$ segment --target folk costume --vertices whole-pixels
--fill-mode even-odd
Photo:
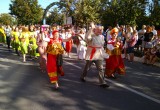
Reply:
[[[4,30],[1,26],[0,28],[0,43],[6,43],[6,35]]]
[[[66,42],[66,49],[65,50],[68,55],[68,57],[70,57],[70,53],[72,49],[73,42],[72,39]],[[72,34],[70,28],[66,34],[66,38],[68,38],[72,37]]]
[[[114,74],[115,74],[116,71],[119,75],[120,74],[124,75],[125,73],[125,68],[123,60],[121,55],[122,47],[121,42],[117,41],[118,30],[119,29],[115,28],[113,29],[112,29],[110,33],[112,37],[108,42],[107,45],[106,52],[110,55],[108,59],[106,59],[106,64],[105,73],[107,77],[111,77],[115,78]]]
[[[20,42],[21,52],[23,56],[23,62],[26,62],[26,55],[28,52],[29,38],[29,36],[28,27],[22,27],[22,32],[20,34],[20,38],[19,36]]]
[[[32,58],[32,56],[35,58],[39,56],[39,54],[37,50],[38,50],[38,46],[36,42],[37,42],[35,36],[33,36],[31,35],[29,39],[29,50],[30,48],[29,52]]]
[[[42,72],[45,72],[46,70],[47,56],[46,50],[49,40],[49,34],[46,33],[48,32],[42,32],[38,34],[37,39],[38,51],[40,56],[39,59],[40,68]]]
[[[80,78],[82,82],[83,81],[84,82],[88,71],[90,68],[93,62],[94,64],[95,62],[96,67],[98,71],[99,79],[100,87],[109,87],[106,83],[104,79],[103,64],[103,54],[102,54],[104,42],[104,36],[103,38],[102,33],[97,33],[100,32],[101,32],[101,27],[100,27],[96,26],[98,27],[92,28],[90,29],[86,35],[87,46],[86,57],[85,56],[86,63]]]
[[[16,52],[17,55],[19,55],[20,47],[20,42],[19,38],[20,36],[20,32],[18,31],[18,27],[16,27],[14,32],[12,33],[13,43],[13,47],[11,48],[14,48]]]
[[[53,83],[58,84],[58,74],[62,75],[63,77],[64,73],[62,67],[62,65],[58,65],[58,63],[60,59],[58,59],[59,55],[62,55],[64,51],[64,48],[62,46],[62,39],[58,37],[59,38],[55,38],[54,35],[59,32],[56,30],[55,30],[52,32],[53,38],[50,38],[50,42],[49,40],[47,48],[46,50],[47,54],[47,67],[48,75],[50,79],[50,82]],[[62,56],[61,59],[62,61]]]
[[[77,47],[77,51],[78,59],[80,60],[84,60],[85,59],[86,51],[87,47],[86,49],[85,35],[86,34],[79,34],[78,39],[79,39],[79,43]]]

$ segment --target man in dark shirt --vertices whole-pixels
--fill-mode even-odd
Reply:
[[[145,49],[152,48],[152,44],[153,45],[151,41],[153,40],[154,36],[153,35],[152,28],[149,26],[147,26],[146,33],[144,34],[144,38],[145,46],[144,47]]]
[[[11,31],[12,31],[9,25],[7,25],[7,27],[5,29],[6,39],[8,47],[9,51],[10,50],[11,38]]]

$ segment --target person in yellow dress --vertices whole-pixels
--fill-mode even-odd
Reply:
[[[17,55],[19,56],[20,55],[19,50],[20,52],[20,42],[19,38],[20,34],[19,29],[18,27],[15,27],[14,31],[12,32],[12,36],[13,42],[12,40],[14,48]]]
[[[0,43],[6,43],[6,36],[4,30],[2,26],[0,26]]]
[[[26,62],[26,55],[28,52],[29,38],[29,36],[28,27],[22,27],[22,32],[20,34],[20,44],[21,52],[23,56],[23,62]]]
[[[30,35],[29,40],[29,50],[30,48],[29,52],[30,56],[36,58],[37,58],[38,55],[39,57],[39,53],[37,52],[38,44],[37,46],[36,36],[34,35]]]

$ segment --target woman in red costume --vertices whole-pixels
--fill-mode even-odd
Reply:
[[[72,49],[73,42],[72,39],[66,42],[66,53],[67,53],[69,58],[71,58],[70,53]],[[67,29],[66,36],[66,38],[70,38],[72,36],[72,32],[71,29]]]
[[[105,73],[108,78],[116,78],[115,76],[115,72],[116,73],[123,75],[125,74],[125,68],[123,60],[121,54],[122,49],[122,45],[121,41],[117,39],[118,34],[118,30],[117,28],[113,28],[110,33],[111,37],[112,38],[108,41],[107,46],[106,52],[110,55],[108,60],[107,58],[106,61],[106,68]]]
[[[50,42],[49,40],[47,48],[46,50],[47,54],[47,69],[48,75],[50,79],[50,82],[53,84],[55,84],[55,87],[56,89],[59,88],[58,81],[58,75],[59,73],[62,77],[64,75],[63,68],[62,70],[62,65],[59,65],[59,61],[60,63],[58,56],[61,56],[63,54],[64,50],[62,46],[62,42],[66,42],[72,39],[72,37],[71,37],[67,39],[61,39],[59,36],[59,34],[58,30],[55,30],[52,32],[53,38],[50,38]]]

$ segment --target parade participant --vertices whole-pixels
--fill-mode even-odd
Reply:
[[[111,39],[110,32],[112,30],[112,26],[111,27],[110,25],[106,31],[106,40],[105,38],[106,42]]]
[[[104,44],[104,38],[102,34],[102,27],[100,26],[96,26],[92,23],[91,22],[91,26],[90,30],[87,33],[85,37],[86,37],[85,39],[87,43],[87,50],[85,58],[86,62],[85,66],[81,75],[80,80],[84,82],[86,81],[86,77],[87,73],[90,68],[93,62],[96,66],[98,71],[99,79],[100,87],[106,88],[104,87],[109,87],[109,85],[107,85],[104,79],[103,64],[103,57],[102,53],[104,52],[101,52],[105,49],[103,48]]]
[[[124,53],[125,57],[123,58],[128,59],[128,55],[127,50],[128,46],[128,42],[131,38],[132,36],[133,30],[131,26],[127,26],[127,29],[125,34],[125,38],[124,49]]]
[[[59,33],[58,30],[54,30],[52,33],[53,38],[50,38],[50,42],[49,40],[47,48],[46,50],[47,54],[47,69],[48,75],[50,79],[50,82],[55,84],[55,87],[56,89],[59,88],[58,79],[58,75],[59,73],[62,77],[64,74],[62,66],[62,55],[64,51],[63,47],[62,46],[62,42],[66,42],[72,39],[72,37],[71,37],[67,39],[62,39],[59,37]]]
[[[20,38],[19,36],[20,42],[21,52],[23,56],[23,62],[26,62],[26,55],[28,52],[29,38],[28,27],[23,26],[22,28],[22,32],[20,34]]]
[[[39,63],[41,71],[44,72],[46,71],[46,67],[47,59],[46,49],[49,39],[50,35],[46,28],[48,28],[48,26],[46,25],[42,25],[40,28],[40,32],[37,37],[37,39],[38,51],[40,55],[39,59]]]
[[[5,43],[6,41],[6,37],[5,32],[2,26],[0,26],[0,43]]]
[[[72,38],[71,40],[66,42],[66,53],[67,53],[69,58],[71,58],[70,53],[72,49],[72,45],[73,43]],[[68,38],[72,37],[72,33],[71,29],[67,29],[66,32],[66,38]]]
[[[10,51],[11,39],[11,34],[12,30],[10,26],[8,24],[6,28],[5,27],[6,40],[8,48],[9,52]]]
[[[38,46],[36,42],[38,41],[36,41],[37,37],[37,34],[35,28],[34,24],[33,26],[32,24],[29,28],[29,47],[28,52],[30,56],[31,59],[37,58],[39,55],[38,50]]]
[[[17,28],[16,26],[12,34],[13,39],[13,43],[15,50],[16,54],[19,56],[20,56],[20,52],[19,54],[20,48],[20,42],[19,38],[20,34],[18,26]]]
[[[37,51],[38,46],[36,42],[38,42],[36,40],[36,36],[34,35],[30,35],[29,40],[29,50],[30,48],[29,53],[31,58],[36,58],[40,55],[39,54]]]
[[[77,47],[77,51],[78,59],[80,60],[84,60],[85,59],[86,51],[86,46],[85,37],[85,33],[83,29],[81,29],[79,33],[80,34],[77,34],[79,42]]]
[[[115,75],[116,71],[119,75],[120,74],[124,75],[125,73],[125,68],[123,60],[121,55],[122,47],[122,43],[119,41],[117,41],[118,31],[118,29],[117,28],[113,28],[110,33],[112,37],[108,42],[107,45],[106,51],[109,55],[110,53],[109,59],[106,59],[106,64],[105,73],[108,78],[116,78]]]
[[[61,32],[60,36],[62,39],[66,39],[65,29],[62,29]],[[66,47],[66,42],[63,42],[62,45],[65,51]]]

